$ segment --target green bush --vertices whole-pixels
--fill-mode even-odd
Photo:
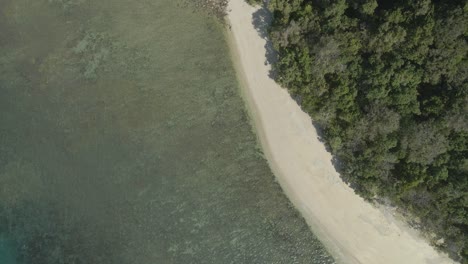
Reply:
[[[309,113],[324,131],[324,137],[336,158],[340,161],[341,175],[356,186],[356,190],[366,198],[385,197],[422,220],[422,227],[426,230],[437,234],[437,238],[444,237],[446,243],[440,246],[455,258],[467,262],[468,242],[468,142],[468,63],[467,59],[468,5],[466,1],[446,1],[424,0],[402,1],[350,0],[271,0],[269,6],[275,17],[270,27],[270,38],[278,54],[278,61],[275,65],[278,82],[289,89],[292,94],[301,98],[303,109]]]

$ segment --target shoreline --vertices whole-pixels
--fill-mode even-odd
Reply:
[[[387,264],[400,263],[443,264],[456,263],[444,254],[438,252],[431,246],[413,229],[393,216],[385,207],[377,208],[360,197],[340,178],[331,161],[332,157],[318,137],[317,132],[310,117],[304,112],[290,96],[286,89],[282,88],[268,76],[270,65],[265,64],[266,40],[261,37],[252,23],[252,15],[260,8],[250,6],[243,0],[230,0],[228,6],[227,17],[231,29],[226,31],[232,58],[241,88],[241,94],[245,102],[259,141],[270,166],[284,192],[304,218],[314,233],[331,253],[338,263]]]

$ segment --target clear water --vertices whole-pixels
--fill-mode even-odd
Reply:
[[[333,263],[332,259],[282,193],[258,147],[242,102],[221,26],[216,20],[193,10],[175,0],[0,0],[0,263],[77,263]]]
[[[0,263],[5,264],[16,264],[16,256],[15,247],[11,245],[11,243],[6,237],[2,236],[0,236]]]

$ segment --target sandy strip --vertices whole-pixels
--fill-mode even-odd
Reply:
[[[273,81],[268,74],[270,66],[265,65],[266,42],[259,34],[252,23],[253,13],[259,10],[248,5],[242,0],[230,0],[228,18],[231,28],[230,36],[233,55],[240,78],[243,83],[243,95],[247,103],[268,161],[284,191],[309,224],[314,232],[326,246],[339,263],[398,264],[408,263],[412,264],[425,263],[432,264],[455,263],[434,249],[407,226],[393,217],[390,211],[372,206],[357,195],[340,179],[331,162],[332,155],[327,152],[324,145],[319,141],[316,130],[310,119],[291,98],[288,93]]]

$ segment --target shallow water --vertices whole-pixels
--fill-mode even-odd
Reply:
[[[16,252],[15,248],[7,238],[3,236],[0,236],[0,263],[5,264],[16,264],[16,260],[15,258]]]
[[[332,260],[282,193],[258,147],[242,102],[221,26],[216,20],[193,10],[181,2],[168,0],[0,0],[0,263],[314,263],[332,263]]]

